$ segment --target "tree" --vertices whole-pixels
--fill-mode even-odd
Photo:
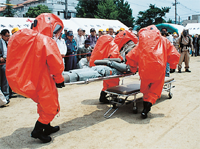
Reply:
[[[95,18],[97,7],[100,2],[100,0],[86,0],[88,1],[84,0],[79,0],[79,1],[76,7],[75,8],[77,12],[76,16],[78,17],[89,18]]]
[[[3,13],[2,12],[3,16],[8,17],[13,17],[14,15],[14,11],[11,5],[8,4],[12,4],[8,1],[10,0],[6,0],[6,7]]]
[[[115,0],[115,3],[117,7],[117,9],[119,13],[118,20],[125,24],[125,25],[130,27],[134,27],[133,23],[135,22],[134,17],[132,15],[132,11],[130,7],[130,4],[126,1],[125,3],[124,0]]]
[[[154,24],[154,25],[166,22],[163,18],[166,14],[167,13],[169,12],[170,8],[171,7],[164,7],[164,8],[162,7],[161,9],[157,7],[154,5],[150,4],[149,9],[148,9],[145,11],[140,11],[138,15],[139,15],[137,20],[136,23],[137,24],[141,27],[139,28],[141,28]]]
[[[98,4],[96,13],[95,18],[110,19],[117,19],[119,14],[118,13],[117,8],[116,10],[116,6],[113,1],[114,0],[107,0],[103,1]]]
[[[172,19],[168,18],[170,19],[166,22],[168,23],[172,23]]]
[[[30,17],[35,18],[39,15],[43,13],[51,13],[51,12],[48,8],[47,6],[43,5],[38,5],[35,7],[29,7],[28,11],[25,15],[25,17]]]

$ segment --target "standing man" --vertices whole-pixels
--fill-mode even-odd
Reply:
[[[98,36],[98,38],[103,35],[103,29],[99,29]]]
[[[75,40],[77,44],[77,48],[78,48],[83,45],[85,40],[83,34],[83,30],[80,28],[77,30],[78,34],[75,38]]]
[[[110,27],[109,30],[109,35],[114,38],[115,38],[115,36],[114,31],[112,27]]]
[[[62,34],[62,37],[66,42],[67,38],[67,34],[68,28],[66,26],[64,29],[64,34]]]
[[[173,44],[173,37],[169,36],[169,33],[167,32],[167,28],[162,28],[161,31],[161,35],[165,37]],[[168,77],[170,76],[170,66],[168,62],[166,66],[166,71],[165,76]]]
[[[193,41],[194,51],[195,57],[199,55],[199,51],[198,47],[199,49],[198,40],[198,34],[196,34],[195,36],[194,34]],[[192,55],[193,57],[193,52]]]
[[[7,53],[7,49],[8,41],[10,37],[10,33],[9,30],[5,29],[4,28],[1,32],[2,39],[1,37],[0,42],[0,84],[1,90],[3,93],[7,101],[7,103],[11,102],[9,100],[9,87],[5,72],[6,70],[6,65]]]
[[[76,69],[77,61],[77,56],[76,58],[77,49],[76,51],[77,46],[76,41],[73,39],[74,35],[73,37],[73,33],[72,31],[68,31],[67,34],[66,47],[67,45],[67,53],[65,59],[65,71],[67,71],[71,70]]]
[[[65,65],[65,63],[64,58],[67,52],[67,47],[64,39],[60,38],[62,37],[62,33],[61,33],[57,41],[56,42],[59,49],[61,55],[63,59],[64,67]]]
[[[93,50],[95,46],[98,39],[97,35],[96,34],[96,30],[93,28],[91,28],[90,31],[91,35],[89,35],[87,39],[89,39],[91,44],[90,47],[91,45],[92,50]]]
[[[182,33],[180,39],[179,37],[180,53],[181,55],[179,60],[178,67],[178,73],[181,73],[182,63],[184,59],[185,65],[185,72],[192,72],[189,69],[189,58],[190,60],[189,50],[190,46],[193,50],[193,46],[191,38],[189,36],[189,31],[186,29],[184,29]]]

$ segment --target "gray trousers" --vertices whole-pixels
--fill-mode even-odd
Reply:
[[[2,65],[0,65],[0,85],[2,93],[3,93],[7,100],[9,99],[9,87],[5,72],[6,70],[6,64]]]

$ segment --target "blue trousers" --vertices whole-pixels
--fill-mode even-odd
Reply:
[[[69,54],[71,55],[66,55],[69,57],[65,57],[65,71],[67,71],[71,70],[76,69],[77,63],[77,57],[73,54]]]

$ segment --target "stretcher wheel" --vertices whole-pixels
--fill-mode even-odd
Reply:
[[[170,100],[173,96],[173,94],[170,92],[168,95]]]
[[[136,114],[138,113],[138,108],[137,107],[133,107],[133,113]]]

